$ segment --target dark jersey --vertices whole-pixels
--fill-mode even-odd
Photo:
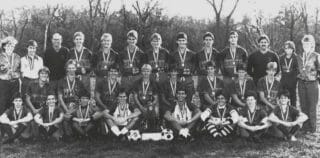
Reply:
[[[111,107],[108,106],[110,106],[116,105],[117,101],[117,95],[119,91],[120,86],[118,82],[115,81],[112,85],[111,82],[108,81],[108,79],[103,79],[105,80],[102,80],[98,83],[96,85],[96,91],[100,93],[100,97],[102,101],[105,105],[107,105],[109,110],[113,108]]]
[[[149,81],[149,85],[148,87],[146,83],[145,85],[145,89],[147,89],[144,95],[143,90],[143,79],[140,79],[136,81],[134,85],[133,83],[133,90],[138,96],[138,98],[141,104],[145,106],[149,102],[153,102],[154,100],[154,96],[159,94],[160,90],[158,85],[157,82],[156,82],[152,80]]]
[[[124,77],[125,76],[134,76],[140,74],[140,69],[142,66],[142,65],[146,63],[146,58],[145,54],[140,48],[136,47],[135,53],[133,52],[130,53],[130,58],[128,55],[128,51],[127,46],[123,51],[119,52],[120,59],[121,63],[121,71]],[[132,63],[130,60],[131,57]]]
[[[232,112],[236,112],[236,108],[235,110],[231,105],[228,104],[222,108],[219,107],[218,104],[213,104],[215,105],[211,105],[209,108],[209,109],[211,112],[211,116],[215,118],[226,119],[231,118],[231,114]]]
[[[267,64],[270,62],[276,62],[278,66],[279,64],[279,59],[277,54],[271,51],[269,51],[264,54],[263,55],[260,51],[256,51],[249,56],[247,66],[247,70],[248,74],[252,77],[255,83],[257,84],[258,80],[262,77],[266,75]],[[277,71],[278,74],[279,70],[279,65]]]
[[[213,48],[212,49],[212,54],[206,54],[206,53],[203,48],[200,52],[199,51],[196,55],[196,59],[195,60],[197,63],[197,69],[198,75],[203,75],[203,76],[207,75],[206,64],[209,62],[213,62],[216,66],[216,72],[218,72],[219,68],[218,59],[219,51],[217,49]]]
[[[267,111],[265,111],[261,108],[258,106],[256,108],[254,112],[252,114],[250,111],[248,107],[247,106],[243,108],[239,111],[239,115],[246,119],[248,121],[244,123],[251,126],[262,125],[262,120],[268,116],[266,112]]]
[[[167,72],[168,70],[169,64],[172,63],[172,57],[170,55],[168,50],[163,48],[160,48],[158,53],[157,54],[153,52],[153,49],[148,50],[146,53],[147,62],[152,66],[152,72]]]
[[[29,114],[30,112],[26,107],[22,107],[21,110],[22,111],[16,111],[14,107],[12,107],[8,109],[4,112],[7,116],[10,121],[13,121],[21,119],[27,116],[28,112]]]
[[[120,58],[118,52],[117,52],[112,49],[110,49],[110,52],[108,54],[104,53],[100,50],[99,52],[94,55],[94,63],[98,63],[96,65],[96,75],[100,77],[107,76],[108,72],[108,68],[112,65],[116,65],[118,68],[120,65]]]
[[[84,47],[83,47],[81,51],[82,52],[77,52],[75,48],[70,49],[69,55],[68,59],[72,59],[77,61],[77,71],[81,71],[80,68],[85,68],[87,75],[92,70],[93,66],[93,61],[92,52],[88,49]]]
[[[200,97],[202,101],[202,103],[206,106],[210,105],[210,103],[205,100],[204,95],[204,94],[208,94],[214,102],[216,100],[215,97],[216,97],[215,95],[218,90],[221,90],[225,88],[223,81],[216,77],[213,78],[215,78],[214,80],[210,80],[206,77],[200,82],[199,87],[199,91]]]
[[[70,89],[68,85],[68,80],[66,76],[65,78],[61,79],[58,84],[58,94],[62,95],[65,103],[68,104],[72,102],[74,103],[77,102],[80,97],[81,92],[85,90],[82,82],[77,78],[75,78],[74,82],[76,83],[71,82],[69,83],[70,87]],[[74,87],[72,86],[74,83]]]
[[[26,91],[26,95],[30,97],[31,102],[34,107],[34,108],[38,109],[45,106],[46,101],[47,99],[47,95],[51,92],[53,91],[53,87],[49,84],[51,83],[46,83],[42,86],[44,87],[40,87],[39,82],[39,80],[34,80],[36,81],[32,81],[28,86]]]
[[[50,115],[49,112],[49,107],[46,107],[44,108],[39,111],[40,117],[43,121],[43,123],[49,123],[53,121],[59,117],[61,113],[63,113],[61,109],[57,107],[55,107],[53,111],[53,116],[52,114],[51,119],[49,115]]]
[[[288,59],[287,57],[286,59],[286,55],[281,56],[280,58],[280,62],[281,78],[281,83],[283,83],[287,85],[295,85],[297,81],[297,76],[299,73],[299,68],[298,64],[297,57],[295,54],[291,54],[293,55]],[[288,88],[290,88],[289,86]]]
[[[178,49],[171,54],[173,58],[173,64],[177,66],[179,75],[189,76],[194,74],[195,70],[196,60],[195,62],[196,58],[195,55],[196,53],[188,49],[186,49],[185,54],[180,57]],[[184,63],[181,59],[185,58]]]
[[[263,92],[265,96],[265,97],[271,104],[276,105],[277,103],[277,96],[278,92],[282,89],[280,82],[275,79],[274,80],[273,84],[269,83],[266,82],[266,77],[262,77],[258,82],[257,89],[258,92]],[[269,91],[268,89],[269,87]]]
[[[231,84],[230,89],[231,87],[230,93],[232,94],[236,94],[241,101],[243,102],[245,101],[245,97],[244,95],[249,91],[256,91],[256,87],[253,81],[254,80],[248,79],[246,79],[240,86],[240,82],[237,78],[235,81],[234,79],[232,83]]]
[[[56,81],[62,79],[65,75],[65,65],[68,60],[69,53],[69,49],[65,47],[61,47],[59,51],[57,52],[51,47],[45,51],[43,61],[45,66],[49,68],[50,72],[49,76],[50,80]]]
[[[237,65],[244,64],[246,65],[248,56],[247,51],[243,48],[239,46],[237,46],[235,54],[235,56],[234,57],[231,53],[230,47],[228,47],[224,48],[220,54],[218,55],[220,55],[219,59],[220,63],[219,65],[220,65],[223,76],[232,77],[237,77],[236,70]]]
[[[290,106],[287,106],[286,112],[283,112],[280,106],[277,106],[273,111],[273,112],[275,115],[276,116],[281,120],[291,122],[295,121],[298,117],[300,112],[294,107]]]

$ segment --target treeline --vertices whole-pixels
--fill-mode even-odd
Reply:
[[[232,18],[233,12],[224,17],[217,11],[215,17],[207,17],[213,20],[200,20],[189,17],[182,17],[178,16],[170,17],[163,14],[163,10],[158,1],[151,0],[144,3],[137,1],[131,7],[124,6],[118,11],[110,11],[111,0],[88,0],[88,6],[86,9],[78,10],[71,7],[58,6],[49,6],[45,8],[23,8],[15,9],[11,12],[5,12],[3,10],[0,14],[0,25],[1,37],[11,35],[17,38],[19,42],[16,48],[16,52],[23,56],[26,53],[25,44],[28,40],[33,39],[39,43],[38,54],[42,55],[44,48],[50,46],[50,39],[52,34],[57,32],[63,35],[63,45],[70,48],[74,45],[72,39],[74,32],[81,31],[86,35],[85,46],[95,52],[99,49],[101,33],[110,32],[113,36],[113,48],[119,51],[125,47],[126,43],[126,34],[129,30],[134,29],[138,31],[139,35],[138,47],[139,45],[144,51],[150,47],[150,35],[155,32],[161,33],[163,40],[163,46],[170,50],[174,50],[176,47],[175,39],[178,32],[182,31],[188,34],[189,48],[196,51],[200,50],[202,46],[202,37],[204,33],[208,31],[213,32],[216,37],[215,44],[216,48],[221,49],[226,46],[227,42],[226,34],[231,30],[236,30],[239,34],[239,44],[246,48],[250,54],[257,48],[257,44],[256,40],[260,34],[267,34],[271,40],[271,49],[281,54],[283,43],[287,40],[292,40],[297,44],[298,52],[301,50],[300,38],[306,33],[310,33],[315,36],[317,43],[319,43],[318,30],[318,19],[319,9],[315,10],[314,15],[307,14],[306,3],[293,3],[285,6],[279,11],[279,15],[272,17],[266,17],[258,14],[253,20],[245,16],[241,22],[235,23]],[[209,5],[221,6],[215,3],[209,3],[215,0],[207,0]],[[234,10],[239,3],[235,3]]]

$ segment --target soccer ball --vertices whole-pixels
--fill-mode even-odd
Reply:
[[[131,141],[136,141],[141,140],[141,136],[139,130],[130,130],[128,134],[128,140]]]
[[[170,141],[173,140],[174,136],[173,135],[173,131],[170,129],[163,129],[161,133],[162,140]]]

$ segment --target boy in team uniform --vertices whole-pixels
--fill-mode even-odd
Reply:
[[[277,63],[275,62],[271,62],[267,64],[267,71],[266,69],[267,75],[264,77],[259,79],[258,83],[257,88],[259,95],[261,101],[264,106],[265,104],[265,110],[266,110],[268,114],[276,107],[277,103],[277,95],[279,91],[282,88],[280,82],[275,78],[275,74],[277,70]]]
[[[117,98],[117,102],[109,106],[109,113],[110,117],[107,117],[107,123],[111,130],[114,135],[120,138],[122,137],[125,138],[130,130],[134,128],[138,120],[141,113],[141,111],[136,107],[128,102],[128,98],[126,92],[124,88],[120,88],[118,92]]]
[[[75,130],[77,135],[81,138],[86,138],[94,136],[94,135],[97,131],[96,130],[98,126],[98,121],[103,115],[99,110],[90,100],[90,96],[89,92],[85,91],[81,94],[80,99],[80,104],[78,107],[72,114],[71,120],[73,121],[72,125]]]
[[[278,95],[279,99],[279,104],[272,112],[269,117],[269,122],[270,120],[273,124],[274,134],[276,137],[284,138],[286,140],[296,141],[297,140],[295,136],[295,135],[302,126],[302,125],[308,118],[308,116],[294,107],[290,105],[290,98],[289,100],[290,95],[289,91],[285,90],[284,91],[280,91]]]
[[[14,142],[14,140],[20,137],[26,130],[29,125],[30,121],[33,119],[32,114],[23,104],[22,97],[18,92],[17,94],[15,94],[13,98],[13,102],[14,106],[11,107],[4,112],[0,117],[0,126],[3,126],[5,133],[9,136],[3,143],[5,144]]]
[[[63,121],[64,115],[61,109],[58,107],[57,100],[54,94],[48,94],[46,104],[47,106],[41,109],[34,117],[35,122],[39,125],[39,130],[40,136],[46,140],[50,138],[50,137],[54,137],[55,139],[59,141],[62,136],[61,130],[60,126],[61,127],[60,123]]]
[[[96,53],[94,57],[94,61],[97,63],[96,70],[97,80],[99,80],[108,76],[108,71],[110,66],[115,65],[118,67],[119,67],[120,63],[119,53],[112,49],[112,35],[108,33],[104,33],[101,37],[101,47],[98,52],[99,53]]]
[[[151,35],[151,42],[152,48],[146,52],[146,56],[148,64],[150,64],[152,67],[152,74],[151,78],[161,84],[162,83],[168,78],[167,73],[169,66],[172,61],[172,57],[170,56],[169,51],[161,46],[162,42],[162,39],[160,34],[159,33],[155,33]]]
[[[127,42],[128,44],[123,51],[119,52],[121,63],[120,72],[121,70],[122,75],[122,79],[121,84],[125,87],[128,92],[134,83],[141,77],[140,74],[140,69],[143,64],[146,63],[146,57],[144,52],[136,45],[138,40],[138,35],[137,31],[133,30],[130,30],[127,34]]]
[[[215,95],[217,102],[214,104],[205,109],[201,114],[200,118],[205,124],[205,125],[204,129],[214,138],[224,138],[228,136],[232,135],[239,118],[239,115],[236,109],[231,106],[231,105],[227,103],[228,98],[229,99],[228,95],[225,91],[221,90],[218,90]]]
[[[207,71],[206,66],[208,62],[211,62],[215,64],[213,65],[218,65],[218,59],[219,51],[213,47],[214,39],[215,39],[213,34],[210,32],[206,32],[203,37],[204,46],[203,48],[200,52],[196,54],[196,61],[198,62],[197,67],[198,75],[201,76],[205,76],[207,75]],[[217,74],[219,69],[219,68],[217,68],[216,71]]]
[[[239,64],[241,65],[237,65],[237,73],[238,77],[232,81],[231,85],[230,86],[230,92],[232,99],[231,104],[236,106],[238,109],[242,108],[246,106],[246,102],[245,95],[248,91],[256,91],[256,87],[253,80],[249,77],[247,75],[246,68],[244,64]]]
[[[152,68],[149,64],[144,64],[141,69],[142,73],[142,78],[137,81],[134,85],[133,89],[135,102],[137,106],[142,113],[141,124],[141,130],[144,132],[154,132],[160,130],[160,124],[159,97],[158,92],[160,91],[157,83],[154,81],[150,79],[150,76]]]
[[[187,98],[186,89],[181,87],[180,88],[176,90],[176,97],[177,101],[172,104],[166,106],[164,117],[169,123],[169,128],[170,126],[172,130],[173,129],[175,135],[178,136],[183,139],[189,140],[193,137],[195,130],[196,122],[199,118],[201,113],[200,108],[195,105],[187,101],[186,96]]]
[[[211,105],[217,104],[216,103],[216,95],[218,90],[221,90],[225,88],[223,81],[218,78],[215,74],[215,65],[212,62],[206,63],[207,75],[205,79],[204,77],[199,86],[200,97],[202,102],[201,106],[202,105],[201,109],[203,110]]]
[[[266,130],[270,125],[268,122],[268,116],[266,112],[261,107],[257,105],[257,95],[255,91],[249,91],[245,94],[246,96],[246,106],[239,111],[239,115],[240,115],[238,123],[239,129],[239,133],[241,137],[247,138],[256,142],[261,142],[261,137],[265,132],[266,134]]]

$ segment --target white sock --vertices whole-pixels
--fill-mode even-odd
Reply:
[[[129,130],[125,127],[121,130],[121,134],[125,134],[124,135],[128,133]]]
[[[121,134],[119,128],[117,126],[113,126],[112,128],[111,126],[111,131],[117,136],[119,136]]]

